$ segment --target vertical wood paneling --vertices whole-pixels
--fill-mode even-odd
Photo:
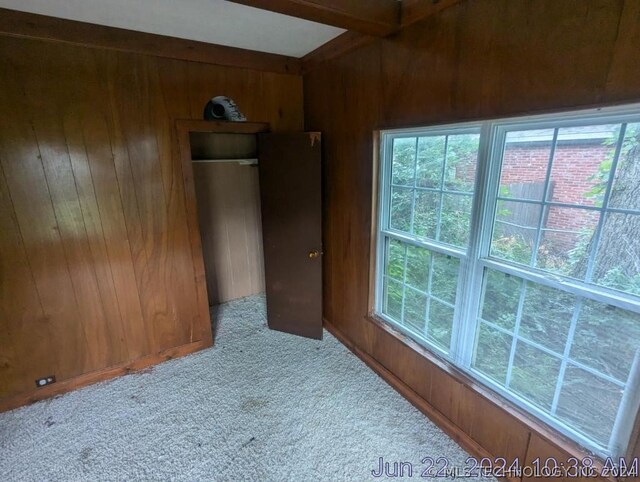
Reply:
[[[122,157],[117,165],[118,178],[124,202],[126,224],[130,239],[143,315],[147,323],[151,351],[156,352],[165,349],[170,340],[164,339],[170,335],[167,301],[167,289],[163,275],[166,256],[167,218],[165,196],[155,134],[151,127],[150,96],[150,87],[147,56],[138,61],[133,55],[117,53],[113,55],[112,76],[117,97],[111,102],[115,123],[114,128],[122,134],[123,150],[128,154]]]
[[[3,375],[0,379],[0,397],[8,394],[33,389],[32,378],[37,374],[37,367],[47,367],[58,370],[57,354],[46,349],[51,342],[51,323],[44,311],[25,245],[5,173],[4,164],[13,154],[15,148],[10,148],[1,140],[15,131],[15,127],[9,126],[8,115],[2,115],[0,119],[0,224],[0,303],[0,320],[13,319],[11,323],[3,322],[0,327],[0,365]],[[13,110],[13,105],[6,96],[0,96],[0,109],[7,113]],[[15,69],[3,59],[0,63],[0,69],[15,76]],[[0,76],[0,90],[5,93],[10,86],[4,76]],[[23,363],[29,356],[33,363]]]
[[[50,327],[50,343],[60,347],[55,368],[61,377],[70,377],[84,372],[87,357],[85,329],[79,318],[76,299],[58,224],[44,171],[40,149],[32,122],[25,117],[24,64],[3,62],[2,74],[12,77],[14,83],[20,86],[14,96],[3,95],[0,137],[0,158],[16,218],[16,225],[22,237],[26,253],[46,319]],[[21,60],[25,52],[18,51],[17,55]],[[12,319],[14,313],[9,313],[8,320]],[[3,86],[9,84],[5,79]]]
[[[179,303],[173,303],[171,307],[173,325],[172,330],[175,335],[173,346],[192,342],[192,327],[196,322],[200,314],[197,292],[192,286],[195,275],[191,250],[188,235],[188,227],[185,215],[185,200],[180,162],[174,162],[180,159],[175,126],[171,123],[172,119],[188,117],[187,94],[184,90],[186,79],[186,61],[165,61],[166,65],[161,68],[155,58],[153,63],[152,76],[152,93],[156,110],[152,117],[155,119],[155,131],[160,155],[168,220],[168,250],[167,254],[169,262],[165,274],[165,282],[174,292]]]
[[[100,293],[77,188],[77,180],[73,171],[61,113],[70,100],[68,94],[71,81],[68,71],[77,71],[81,64],[76,57],[72,58],[63,52],[56,52],[37,58],[44,71],[54,71],[60,65],[68,65],[69,69],[65,75],[54,77],[29,75],[28,64],[23,72],[22,81],[25,90],[24,107],[34,129],[38,144],[49,195],[51,200],[60,236],[75,297],[80,324],[84,331],[87,358],[82,372],[96,370],[122,361],[127,358],[117,332],[109,327]],[[25,56],[25,62],[33,61],[31,57]]]
[[[640,43],[640,9],[640,2],[627,0],[623,2],[623,10],[621,14],[614,45],[612,49],[609,70],[608,68],[605,90],[606,97],[614,99],[620,98],[624,101],[624,93],[628,89],[629,79],[636,78],[638,74],[637,65],[637,47]]]
[[[204,281],[192,243],[191,229],[175,124],[176,118],[200,118],[206,100],[217,94],[231,95],[252,120],[272,121],[272,129],[302,130],[302,81],[296,76],[239,69],[25,39],[0,37],[0,337],[0,404],[15,396],[23,400],[36,393],[34,379],[53,374],[61,382],[123,364],[210,337],[210,331]],[[271,97],[278,101],[260,102]]]
[[[12,323],[3,323],[0,332],[0,366],[4,372],[0,382],[0,395],[33,389],[32,381],[40,375],[37,367],[49,367],[53,370],[57,368],[56,353],[48,350],[50,342],[50,326],[44,314],[33,276],[29,264],[11,200],[3,170],[0,168],[0,222],[3,228],[0,232],[0,251],[3,255],[0,259],[0,319],[7,320],[13,315]],[[32,363],[23,363],[28,357]]]
[[[111,137],[108,122],[98,110],[92,115],[85,115],[81,120],[79,149],[84,148],[86,153],[89,172],[95,193],[98,212],[109,262],[108,266],[112,276],[129,357],[135,358],[151,352],[146,323],[143,316],[140,295],[137,288],[131,245],[124,215],[123,201],[115,166],[118,153]]]
[[[128,348],[133,348],[133,344],[127,342],[133,338],[126,335],[125,320],[134,319],[141,323],[141,317],[130,316],[124,317],[122,311],[125,307],[121,305],[116,288],[115,280],[109,259],[109,250],[113,247],[107,246],[105,232],[102,221],[88,155],[87,149],[84,142],[82,124],[78,116],[68,115],[63,119],[64,127],[64,133],[76,186],[77,193],[91,256],[89,265],[94,271],[98,287],[100,300],[111,339],[109,344],[111,358],[116,363],[130,359],[131,354]],[[131,353],[136,354],[135,348]]]
[[[640,8],[635,0],[556,1],[552,0],[476,0],[462,2],[400,32],[318,66],[304,76],[305,129],[323,131],[324,147],[323,181],[324,187],[324,317],[358,348],[397,376],[447,419],[493,455],[535,459],[535,451],[545,452],[541,444],[529,446],[529,434],[536,432],[521,417],[490,401],[424,356],[416,348],[402,342],[367,317],[368,310],[373,159],[371,136],[376,129],[461,121],[620,102],[640,100],[637,41],[640,37]]]

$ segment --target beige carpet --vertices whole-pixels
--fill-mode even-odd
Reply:
[[[405,480],[421,479],[424,457],[447,457],[451,467],[465,467],[466,453],[327,332],[323,341],[311,341],[266,329],[264,298],[258,295],[222,305],[214,315],[218,323],[216,347],[154,367],[145,373],[122,377],[0,415],[0,472],[2,481],[148,480],[285,481],[381,480],[372,477],[381,457],[390,462],[405,462]],[[408,478],[408,465],[414,472]]]

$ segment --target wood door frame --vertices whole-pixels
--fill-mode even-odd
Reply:
[[[197,291],[198,306],[200,307],[199,322],[195,324],[199,333],[191,334],[198,339],[204,339],[213,345],[213,334],[211,329],[205,269],[197,207],[197,203],[191,153],[190,132],[211,133],[244,134],[256,134],[270,132],[270,124],[262,122],[238,122],[177,119],[175,124],[184,185],[185,206],[187,213],[187,223]]]

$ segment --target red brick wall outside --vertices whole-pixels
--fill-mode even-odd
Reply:
[[[611,156],[614,147],[591,143],[582,144],[570,143],[559,144],[556,148],[551,171],[551,179],[553,186],[552,201],[585,206],[594,206],[594,199],[586,195],[596,184],[595,176],[601,163]],[[546,175],[548,161],[550,153],[550,146],[512,145],[506,149],[503,162],[501,186],[520,183],[543,182]],[[579,238],[577,232],[587,229],[594,230],[598,220],[598,215],[592,211],[572,208],[550,207],[544,228],[556,231],[546,232],[543,240],[557,250],[568,250],[574,247]]]
[[[556,148],[551,173],[551,180],[553,184],[553,193],[551,199],[556,202],[586,206],[594,206],[594,200],[586,195],[596,184],[595,176],[601,163],[612,156],[614,147],[592,142],[580,143],[573,142],[560,142]],[[540,184],[544,182],[551,148],[549,143],[510,144],[506,149],[503,160],[501,186],[507,186],[517,184]],[[544,228],[557,231],[548,231],[544,233],[543,242],[553,250],[571,250],[579,239],[578,232],[586,229],[595,229],[599,217],[595,212],[576,208],[550,207]],[[475,166],[461,164],[458,168],[456,176],[472,180],[475,175]]]

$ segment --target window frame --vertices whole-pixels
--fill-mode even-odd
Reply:
[[[581,445],[601,456],[622,456],[628,445],[637,414],[637,400],[640,396],[640,373],[634,373],[632,366],[626,384],[632,384],[631,405],[619,408],[609,444],[606,449],[592,440],[471,367],[482,296],[483,270],[490,269],[586,299],[608,304],[636,313],[640,313],[640,297],[546,271],[493,257],[490,252],[498,200],[506,133],[512,130],[551,129],[602,124],[623,124],[640,122],[640,104],[623,105],[548,114],[502,118],[478,121],[379,131],[379,148],[376,201],[375,262],[372,266],[374,278],[372,297],[373,315],[409,337],[428,350],[450,362],[457,368],[571,438]],[[466,250],[452,248],[430,240],[416,240],[410,235],[394,233],[389,224],[391,192],[391,178],[393,139],[431,135],[448,135],[472,133],[480,134],[471,212],[469,241]],[[439,347],[423,339],[383,313],[386,239],[394,239],[440,253],[454,256],[460,260],[454,317],[449,354]],[[600,237],[606,211],[610,212],[606,202],[615,178],[615,170],[624,136],[622,131],[616,143],[616,153],[607,184],[604,203],[597,209],[600,214],[597,229]],[[629,420],[628,429],[619,427],[619,417]],[[552,168],[549,163],[545,184],[549,183]],[[589,258],[597,254],[597,243]],[[553,150],[557,140],[557,129],[554,135]],[[561,362],[566,365],[567,352]],[[543,209],[549,203],[543,198]],[[624,404],[625,394],[619,403]]]
[[[378,193],[378,201],[376,239],[376,273],[374,314],[414,340],[417,335],[394,320],[383,312],[384,296],[377,295],[384,293],[384,271],[387,239],[393,239],[437,253],[454,257],[459,260],[459,280],[466,273],[469,263],[469,250],[473,229],[470,224],[470,239],[466,250],[439,241],[422,239],[417,240],[390,227],[390,211],[392,184],[392,164],[384,160],[393,158],[393,140],[397,138],[410,138],[428,135],[432,136],[464,134],[479,134],[482,140],[482,122],[472,122],[453,125],[422,128],[404,129],[389,131],[381,131],[380,144],[380,166]],[[460,325],[457,321],[461,313],[456,302],[452,332],[452,346],[449,353],[454,353],[453,343],[456,338],[455,327]],[[428,348],[434,350],[441,356],[450,359],[450,355],[435,344],[429,344]],[[472,213],[475,206],[475,194],[477,187],[478,176],[476,175],[472,197]],[[456,293],[456,300],[461,296],[461,286],[458,282]],[[444,184],[440,190],[444,192]],[[415,208],[415,199],[412,207]]]

